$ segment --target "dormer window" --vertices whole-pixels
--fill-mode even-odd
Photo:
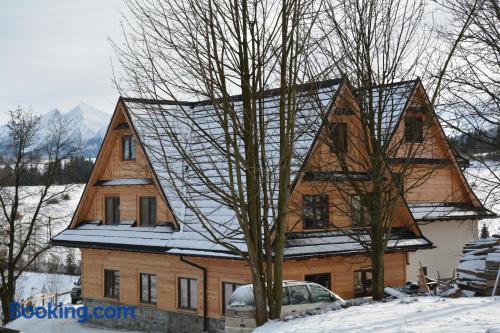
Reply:
[[[409,117],[405,118],[405,142],[408,143],[422,143],[423,141],[423,119],[420,117]]]
[[[347,133],[347,123],[340,122],[336,122],[331,124],[330,131],[330,149],[332,153],[345,154],[347,151],[348,140]]]
[[[135,141],[132,135],[127,135],[122,137],[122,158],[124,161],[135,160],[136,158],[136,146]]]
[[[322,194],[318,195],[303,195],[303,208],[304,228],[307,229],[322,228],[328,226],[329,221],[329,217],[328,194]]]

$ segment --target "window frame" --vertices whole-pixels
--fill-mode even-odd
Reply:
[[[106,195],[104,201],[105,199],[104,208],[104,224],[107,225],[119,225],[120,223],[120,214],[121,216],[120,210],[121,204],[120,200],[120,196],[112,195]],[[112,219],[111,224],[108,218],[108,200],[111,200],[113,209],[112,210]]]
[[[329,195],[324,193],[320,194],[304,194],[302,197],[303,224],[303,229],[320,229],[328,227],[330,222]],[[321,214],[324,222],[320,225],[315,222],[318,220],[314,219],[318,212],[315,210],[322,210],[318,213]],[[306,212],[306,204],[310,206],[307,208],[312,209],[312,214],[309,214],[313,217],[308,217]],[[310,202],[305,202],[314,197],[319,197],[320,199],[315,202],[313,198]]]
[[[133,135],[129,134],[130,135],[123,135],[122,138],[122,161],[135,161],[136,159],[136,144]],[[128,152],[128,157],[127,155]]]
[[[347,122],[343,122],[332,122],[330,125],[330,152],[338,154],[347,154],[348,150],[348,127]],[[338,128],[342,128],[343,132],[343,137],[341,140],[343,141],[343,145],[338,144],[339,133]]]
[[[139,302],[143,304],[147,304],[156,305],[158,300],[158,291],[157,293],[158,279],[157,274],[139,272]],[[148,289],[147,293],[148,299],[146,300],[143,299],[143,276],[147,276],[148,284]],[[156,301],[152,301],[151,292],[152,289],[151,284],[151,279],[153,276],[156,280],[155,289]]]
[[[103,273],[104,277],[104,289],[103,296],[106,298],[119,300],[120,294],[120,271],[116,269],[109,269],[105,268]],[[112,273],[112,279],[110,282],[108,279],[109,276],[108,273]],[[108,294],[108,289],[111,289],[111,294]],[[113,284],[110,286],[109,283]]]
[[[226,305],[227,307],[226,300],[226,290],[225,286],[228,285],[232,285],[233,288],[230,296],[231,296],[237,288],[244,285],[243,283],[231,282],[226,281],[222,281],[222,285],[221,283],[222,289],[222,308],[221,306],[222,312],[222,316],[225,316],[226,310]],[[229,300],[230,297],[228,299],[228,303],[229,301]]]
[[[197,311],[198,309],[198,279],[196,278],[180,276],[177,279],[178,302],[177,307],[178,305],[178,309],[180,309],[188,311]],[[181,303],[182,294],[181,285],[181,280],[187,280],[187,298],[188,306],[186,307],[182,306]],[[192,308],[191,299],[191,284],[192,280],[196,282],[196,306]]]
[[[351,226],[354,228],[366,228],[370,226],[370,211],[369,207],[364,206],[361,199],[361,196],[356,194],[351,196]],[[354,202],[358,202],[359,206],[356,210],[353,208],[355,207]],[[357,218],[355,218],[354,213],[356,211]],[[371,192],[365,195],[371,195]]]
[[[404,139],[405,143],[409,144],[422,143],[424,142],[424,121],[423,117],[412,116],[408,116],[404,118]]]
[[[311,274],[304,275],[304,279],[305,281],[315,283],[322,286],[331,291],[333,289],[332,287],[331,280],[332,282],[331,276],[332,276],[331,272],[327,272],[323,273],[319,273]],[[328,283],[328,287],[326,287],[316,281],[310,279],[315,277],[324,277],[328,278],[326,279]]]
[[[139,216],[138,220],[140,226],[151,227],[155,227],[157,223],[157,217],[158,213],[157,204],[157,200],[156,196],[139,196]],[[144,224],[143,217],[143,199],[147,200],[148,212],[147,211],[148,217],[148,224]],[[151,202],[154,202],[154,212],[153,211],[151,207],[152,207]],[[154,221],[151,224],[152,217],[152,213],[154,213]]]

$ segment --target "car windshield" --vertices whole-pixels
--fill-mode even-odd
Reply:
[[[229,307],[234,306],[253,306],[255,305],[253,293],[251,286],[246,285],[238,288],[234,291],[229,301],[228,305]]]

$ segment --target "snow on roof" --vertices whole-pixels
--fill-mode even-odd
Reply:
[[[381,110],[381,117],[379,138],[384,142],[391,137],[407,104],[417,80],[398,82],[391,84],[374,87],[372,90],[373,108],[369,108],[368,93],[361,91],[361,94],[365,94],[365,110],[373,110],[376,118],[378,114],[378,110]],[[376,123],[379,119],[375,119]]]
[[[225,154],[228,150],[220,117],[221,111],[208,102],[175,102],[148,100],[123,99],[124,104],[139,138],[142,143],[164,193],[168,200],[177,221],[182,225],[181,230],[172,241],[179,241],[183,248],[195,249],[205,237],[200,235],[206,233],[201,225],[203,218],[205,226],[213,228],[212,232],[219,238],[240,248],[244,243],[239,225],[236,219],[237,205],[229,206],[224,198],[231,190],[229,185],[231,178],[227,158]],[[319,84],[320,88],[316,87],[299,90],[297,100],[299,105],[296,117],[295,138],[291,167],[292,171],[292,180],[296,177],[318,133],[324,118],[342,80],[332,80]],[[275,201],[278,191],[279,145],[279,97],[276,92],[266,94],[263,103],[265,122],[265,149],[267,168],[270,172],[268,196]],[[241,98],[233,96],[231,103],[237,119],[242,119],[243,108]],[[240,140],[240,151],[231,148],[231,162],[236,163],[235,156],[243,153]],[[191,164],[178,151],[183,149],[188,153]],[[178,191],[184,193],[185,203],[179,198]],[[230,136],[233,130],[229,129]]]
[[[153,180],[150,178],[123,178],[121,179],[101,180],[96,183],[96,185],[101,186],[112,186],[131,185],[148,185],[153,184]]]
[[[456,219],[460,218],[465,219],[469,218],[473,219],[475,218],[494,217],[495,214],[483,207],[475,207],[471,205],[465,205],[462,203],[410,203],[408,205],[413,216],[417,220],[425,220],[429,221],[434,220]]]
[[[136,247],[158,249],[166,247],[168,240],[172,237],[173,228],[166,225],[158,225],[154,227],[135,227],[133,221],[122,221],[122,223],[117,225],[108,225],[100,223],[100,221],[93,221],[88,223],[84,223],[73,229],[67,229],[52,239],[55,245],[61,245],[75,243],[91,243],[95,245],[102,245],[112,246],[116,245]]]
[[[285,247],[285,257],[301,257],[322,254],[334,254],[357,253],[361,253],[365,251],[361,244],[345,233],[350,231],[323,231],[321,232],[306,232],[292,233],[288,234]],[[388,244],[388,251],[405,248],[412,249],[430,247],[432,244],[425,238],[416,236],[411,232],[407,230],[396,230]],[[370,235],[353,230],[352,231],[361,242],[369,242]]]

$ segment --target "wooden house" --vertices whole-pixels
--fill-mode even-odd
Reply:
[[[90,307],[106,304],[129,304],[138,306],[138,317],[136,321],[114,320],[103,324],[118,327],[183,332],[202,330],[215,331],[222,327],[226,303],[234,288],[252,281],[247,263],[226,248],[211,242],[193,209],[189,209],[175,194],[176,178],[183,174],[183,161],[169,148],[168,135],[160,135],[171,127],[158,119],[156,112],[167,113],[175,123],[177,108],[188,107],[197,115],[197,126],[211,132],[210,102],[181,102],[120,98],[117,104],[93,171],[69,227],[52,240],[55,245],[81,248],[82,258],[82,293],[85,303]],[[292,163],[293,190],[290,204],[294,206],[287,217],[284,279],[315,281],[326,286],[345,298],[369,295],[371,286],[370,262],[361,244],[328,225],[352,230],[352,220],[330,207],[328,201],[338,199],[328,182],[336,181],[335,168],[322,170],[326,178],[317,177],[322,161],[335,159],[325,142],[319,139],[324,131],[325,120],[345,123],[345,136],[357,127],[349,118],[350,112],[359,112],[359,107],[347,82],[337,79],[320,83],[320,100],[327,112],[322,116],[311,107],[299,111],[297,122],[298,141]],[[443,145],[412,161],[421,168],[441,168],[423,189],[401,198],[397,205],[397,219],[392,226],[401,230],[390,240],[385,259],[385,285],[402,286],[407,279],[408,254],[421,249],[431,249],[433,245],[420,230],[420,221],[449,219],[449,213],[455,218],[477,219],[492,213],[485,210],[469,188],[447,143],[437,119],[433,118],[432,129],[421,142],[425,144],[428,135],[436,136]],[[387,138],[404,134],[404,123],[411,117],[435,117],[432,110],[420,113],[411,109],[429,102],[419,80],[394,85],[397,91],[391,93],[392,103],[400,103],[399,114],[392,114],[387,127]],[[230,231],[237,229],[233,211],[210,199],[210,192],[203,196],[198,194],[191,196],[198,210],[203,211],[220,227]],[[199,148],[200,157],[212,152],[203,145],[203,136],[198,133],[188,133],[190,143]],[[234,236],[230,239],[239,250],[245,251],[245,241]],[[391,167],[397,168],[399,158],[395,155]],[[265,95],[271,100],[278,91],[270,91]],[[305,91],[318,87],[305,85],[298,90]],[[271,116],[275,110],[270,102],[267,111]],[[161,162],[172,159],[169,169]],[[232,99],[236,106],[240,102],[237,96]],[[322,193],[317,192],[318,184],[322,186]],[[325,187],[329,195],[324,198]]]

